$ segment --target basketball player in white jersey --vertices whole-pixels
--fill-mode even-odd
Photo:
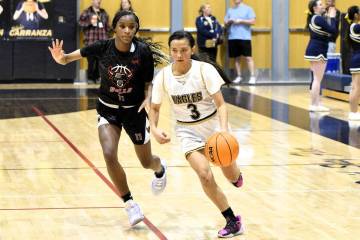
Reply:
[[[153,84],[151,109],[149,115],[152,133],[158,142],[162,144],[169,142],[170,138],[165,132],[157,127],[159,118],[160,107],[163,99],[163,95],[167,94],[170,99],[171,104],[176,117],[176,135],[180,140],[182,149],[191,166],[197,174],[201,182],[203,189],[212,202],[217,206],[226,220],[226,226],[217,233],[219,237],[226,238],[238,235],[244,231],[240,216],[235,216],[224,194],[217,184],[212,173],[209,162],[204,155],[204,147],[206,139],[214,133],[215,129],[222,131],[229,131],[226,106],[220,88],[225,83],[215,67],[208,63],[192,59],[195,42],[191,34],[184,31],[177,31],[171,35],[168,42],[171,56],[174,62],[161,70],[154,79]],[[232,165],[222,168],[223,174],[237,187],[241,187],[243,181],[240,170],[234,161]]]

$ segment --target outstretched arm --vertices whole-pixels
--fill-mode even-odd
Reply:
[[[63,47],[63,43],[62,39],[60,42],[57,38],[55,41],[52,41],[52,47],[48,47],[49,51],[50,51],[53,58],[58,64],[65,65],[68,63],[81,59],[82,57],[79,49],[75,51],[68,54],[65,54],[62,47]]]

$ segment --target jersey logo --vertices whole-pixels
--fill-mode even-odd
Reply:
[[[171,96],[173,100],[174,104],[178,104],[195,103],[199,102],[204,99],[203,98],[202,92],[194,92],[196,93],[192,93],[180,95],[171,95]]]
[[[109,79],[115,83],[119,88],[125,88],[126,86],[129,82],[132,79],[133,75],[132,71],[126,66],[117,64],[115,67],[109,66],[108,71]]]

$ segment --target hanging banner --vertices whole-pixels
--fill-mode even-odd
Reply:
[[[22,40],[26,39],[33,40],[48,40],[52,38],[53,34],[52,26],[53,8],[53,0],[12,0],[11,3],[12,6],[11,27],[8,34],[10,39],[17,40]]]
[[[7,31],[10,25],[10,1],[8,0],[0,0],[0,39],[5,39],[7,36]]]

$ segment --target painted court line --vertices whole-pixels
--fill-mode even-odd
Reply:
[[[28,211],[45,210],[76,210],[93,209],[114,209],[125,208],[123,207],[104,207],[94,206],[92,207],[54,207],[30,208],[0,208],[0,211]]]
[[[50,121],[44,114],[41,110],[34,106],[32,106],[32,110],[46,122],[73,150],[93,171],[97,174],[112,191],[120,197],[122,196],[120,194],[115,187],[96,167],[75,145]],[[143,221],[148,227],[159,239],[163,240],[167,240],[166,236],[154,225],[149,221],[147,217],[145,217]]]

